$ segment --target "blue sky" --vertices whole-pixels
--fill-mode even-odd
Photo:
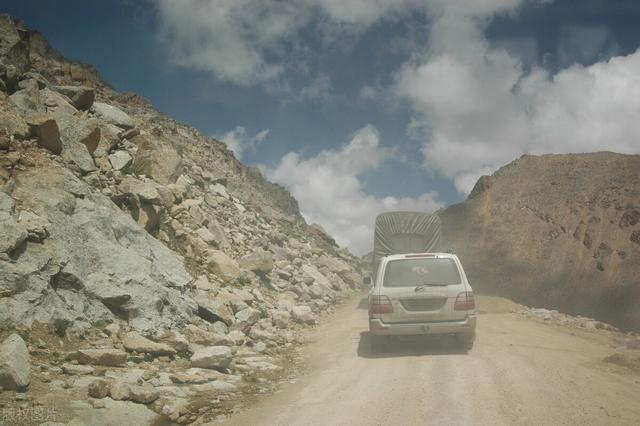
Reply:
[[[433,210],[463,200],[477,178],[526,153],[610,151],[637,153],[640,88],[640,4],[636,1],[570,0],[480,0],[472,2],[453,0],[110,0],[18,0],[2,2],[1,10],[24,20],[30,27],[41,31],[65,56],[95,65],[106,80],[120,91],[133,91],[151,100],[158,109],[228,143],[244,163],[261,166],[269,178],[287,186],[298,199],[306,219],[323,225],[343,244],[360,253],[368,251],[374,214],[391,209]]]

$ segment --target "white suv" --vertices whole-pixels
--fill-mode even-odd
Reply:
[[[471,350],[475,339],[476,311],[473,293],[458,257],[448,253],[412,253],[410,254],[391,255],[381,259],[374,283],[369,293],[369,323],[372,351],[380,351],[388,336],[401,335],[448,334],[454,335],[465,350]]]

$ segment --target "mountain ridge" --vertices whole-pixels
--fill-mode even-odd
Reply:
[[[525,155],[496,171],[493,175],[480,178],[468,198],[463,202],[449,207],[441,214],[446,242],[459,253],[478,290],[512,297],[521,302],[594,317],[628,329],[640,329],[640,314],[635,306],[640,299],[640,243],[637,237],[640,233],[640,156],[605,152],[579,154],[565,154]]]

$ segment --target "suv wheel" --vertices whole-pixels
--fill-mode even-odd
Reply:
[[[459,334],[455,337],[461,349],[467,351],[471,350],[474,344],[475,338],[475,331],[474,333],[466,334]]]

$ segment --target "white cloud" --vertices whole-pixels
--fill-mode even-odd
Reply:
[[[295,34],[308,20],[309,8],[300,8],[296,1],[286,2],[274,0],[156,0],[160,21],[160,27],[163,39],[168,47],[170,60],[179,65],[211,73],[219,79],[242,85],[250,85],[272,80],[282,73],[285,64],[278,61],[268,60],[269,55],[278,56],[286,38]]]
[[[638,134],[640,130],[640,49],[627,56],[611,58],[609,61],[596,63],[587,67],[576,65],[551,76],[540,68],[522,80],[516,96],[523,100],[525,110],[531,125],[528,151],[535,153],[549,153],[586,152],[608,150],[623,153],[640,153],[640,146],[637,142]]]
[[[311,85],[306,90],[312,98],[315,94],[310,91],[326,89],[325,77],[313,75],[313,70],[308,70],[306,62],[318,53],[301,36],[301,31],[312,29],[306,35],[313,34],[322,42],[324,48],[343,48],[347,45],[346,36],[355,34],[380,20],[400,17],[420,6],[424,0],[181,0],[154,0],[159,18],[159,28],[163,44],[167,47],[169,60],[177,65],[210,73],[217,79],[244,86],[263,85],[273,90],[285,91],[292,83],[282,76],[287,71],[310,72]]]
[[[395,156],[392,150],[381,147],[377,130],[372,126],[366,126],[355,133],[351,141],[337,150],[325,150],[313,157],[304,159],[294,152],[284,156],[275,168],[264,168],[267,178],[285,186],[299,202],[302,214],[309,223],[319,223],[334,237],[340,245],[347,247],[357,254],[363,254],[372,251],[373,226],[376,215],[381,212],[395,210],[434,211],[444,205],[437,200],[437,196],[434,192],[425,193],[418,197],[386,197],[380,198],[369,195],[363,189],[360,177],[365,172],[376,169],[381,163]]]
[[[525,74],[522,57],[503,44],[491,45],[484,35],[485,28],[496,13],[514,12],[524,2],[517,0],[485,0],[465,9],[460,2],[431,1],[430,16],[432,20],[427,53],[407,62],[396,74],[395,90],[397,95],[410,101],[416,116],[409,125],[408,132],[413,135],[420,134],[419,129],[424,129],[423,149],[425,166],[438,171],[451,178],[461,193],[469,193],[479,175],[489,173],[525,153],[554,153],[608,150],[626,153],[637,153],[640,149],[634,142],[640,120],[640,51],[626,57],[618,57],[586,67],[576,65],[551,75],[539,66]],[[595,40],[604,37],[592,35]],[[595,53],[587,52],[593,58]]]
[[[265,140],[270,130],[266,129],[259,132],[253,136],[249,135],[244,127],[240,126],[236,126],[236,128],[217,138],[226,144],[229,149],[233,152],[239,161],[242,157],[243,153],[249,150],[254,150],[257,146],[259,144]]]

